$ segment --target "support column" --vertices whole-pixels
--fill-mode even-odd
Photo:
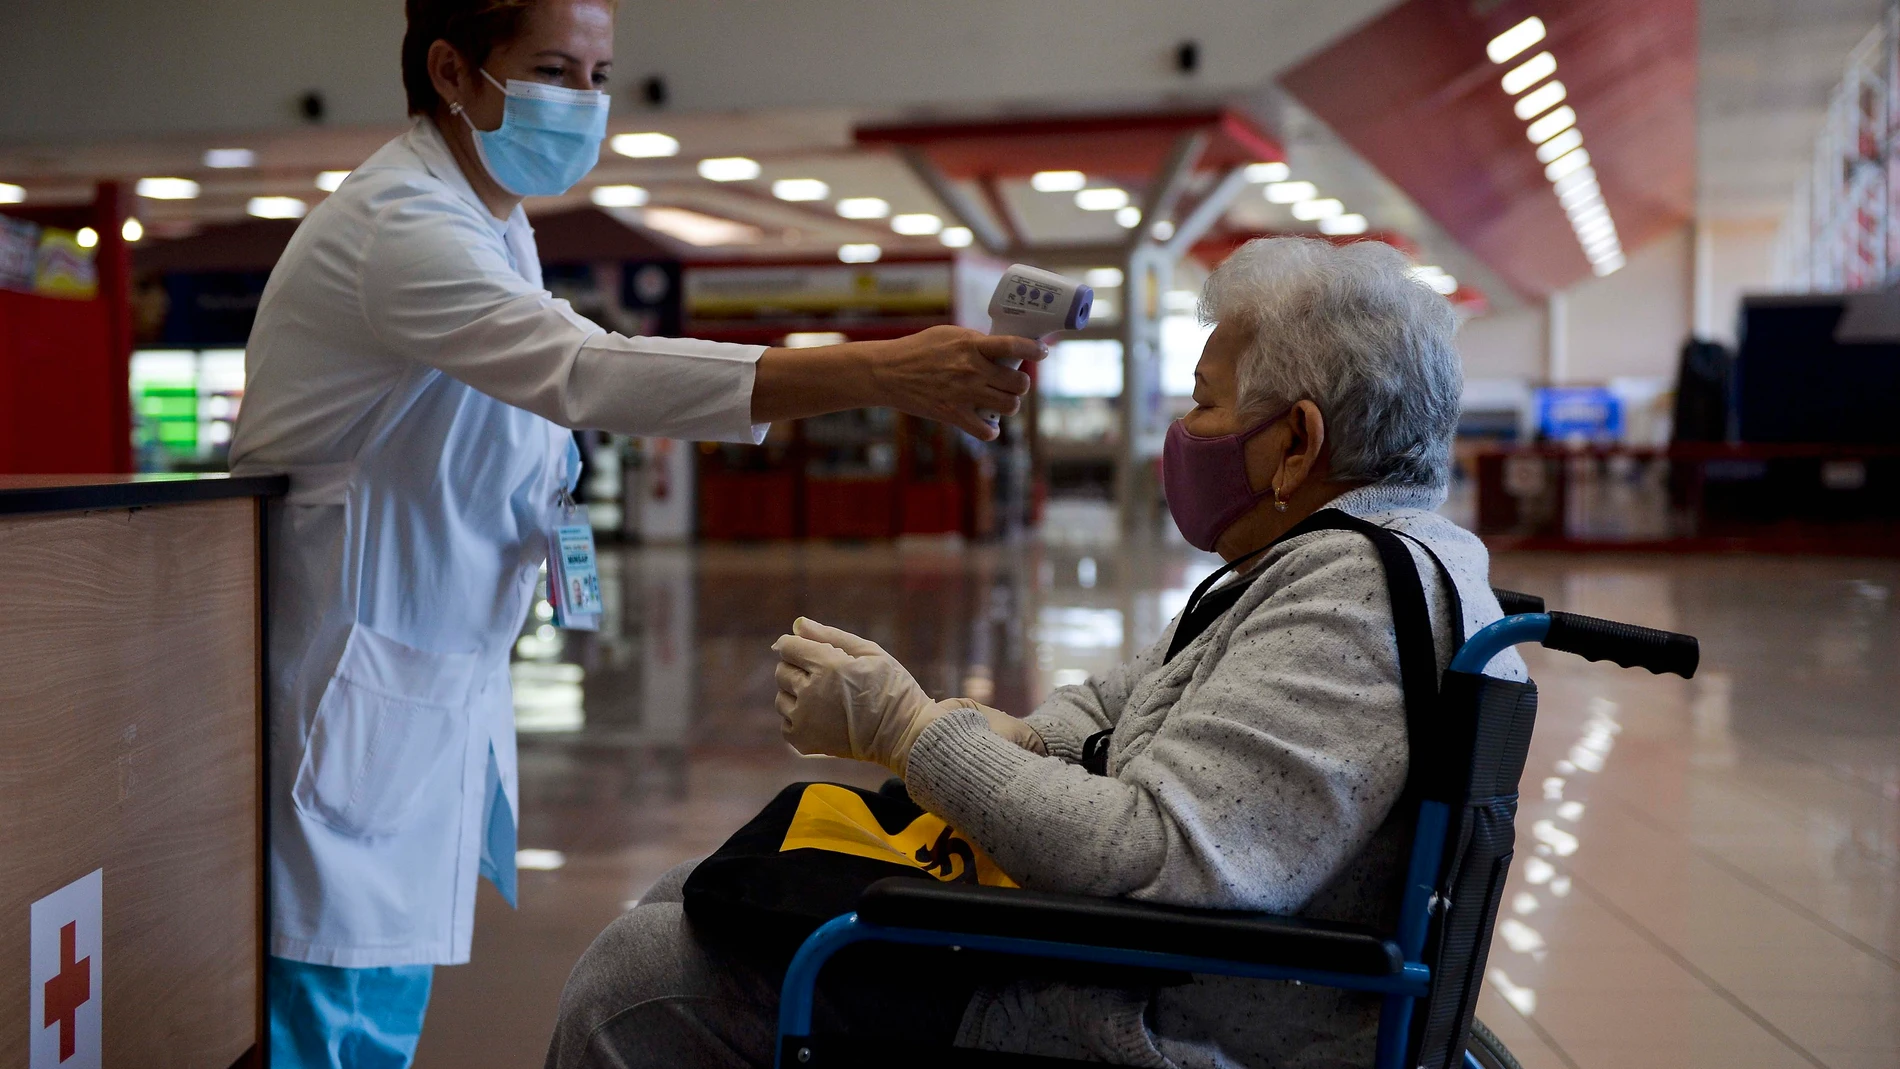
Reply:
[[[1568,377],[1567,297],[1563,292],[1554,292],[1548,296],[1546,304],[1546,325],[1547,329],[1546,350],[1547,363],[1546,368],[1547,385],[1562,385]]]
[[[1123,308],[1121,328],[1123,383],[1119,414],[1121,434],[1117,455],[1116,486],[1119,517],[1123,530],[1141,529],[1154,515],[1160,499],[1154,469],[1166,428],[1161,422],[1160,346],[1160,298],[1172,282],[1174,258],[1165,248],[1144,240],[1131,248],[1124,267]]]
[[[1714,268],[1714,238],[1712,225],[1699,217],[1693,227],[1692,324],[1693,337],[1699,340],[1710,340],[1716,337],[1720,329],[1716,322]]]

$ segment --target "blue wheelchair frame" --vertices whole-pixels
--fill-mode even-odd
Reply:
[[[856,912],[833,918],[808,937],[791,961],[783,983],[779,1013],[777,1066],[784,1069],[786,1038],[811,1036],[816,982],[821,969],[834,954],[850,944],[871,941],[937,947],[953,947],[1042,958],[1268,980],[1285,980],[1383,995],[1374,1069],[1403,1069],[1416,1001],[1430,993],[1433,972],[1422,959],[1433,912],[1451,810],[1446,803],[1424,800],[1416,822],[1396,940],[1404,962],[1396,974],[1369,976],[1263,965],[1257,963],[1012,937],[885,926],[862,921]],[[1552,618],[1547,612],[1508,616],[1480,630],[1464,643],[1449,665],[1451,671],[1480,675],[1495,655],[1516,644],[1542,641],[1551,631]],[[1468,1050],[1463,1057],[1467,1069],[1482,1069],[1481,1063]]]

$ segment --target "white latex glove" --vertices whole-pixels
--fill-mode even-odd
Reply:
[[[975,709],[983,714],[991,731],[1016,746],[1040,756],[1047,756],[1046,744],[1038,732],[1024,721],[1000,710],[989,707],[968,698],[960,697],[948,699],[938,703],[938,708],[948,712],[964,708]]]
[[[903,777],[911,748],[927,726],[945,713],[923,691],[904,667],[875,643],[845,631],[799,617],[794,623],[794,634],[784,635],[771,647],[782,659],[775,673],[780,692],[775,702],[782,719],[782,736],[801,753],[846,757],[878,763]]]

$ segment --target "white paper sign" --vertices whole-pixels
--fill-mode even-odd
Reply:
[[[102,1058],[101,1006],[102,980],[102,872],[100,868],[31,905],[29,1031],[29,1069],[100,1069]]]

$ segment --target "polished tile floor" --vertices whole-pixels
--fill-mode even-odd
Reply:
[[[1517,555],[1495,561],[1496,583],[1545,595],[1555,607],[1695,633],[1703,640],[1703,672],[1691,683],[1528,650],[1543,705],[1523,789],[1517,863],[1506,896],[1480,1013],[1530,1069],[1812,1067],[1891,1069],[1900,1061],[1900,560]],[[603,562],[611,599],[604,633],[583,637],[536,629],[524,636],[516,669],[524,803],[521,908],[513,912],[484,884],[471,965],[443,970],[417,1063],[425,1069],[539,1066],[566,971],[594,935],[668,866],[711,850],[787,782],[818,777],[875,785],[877,769],[791,754],[777,738],[768,644],[801,613],[877,638],[936,693],[965,693],[1020,712],[1053,687],[1114,663],[1157,634],[1213,560],[1164,537],[1118,540],[1098,509],[1059,507],[1042,537],[1017,545],[904,544],[657,548],[611,552]]]

